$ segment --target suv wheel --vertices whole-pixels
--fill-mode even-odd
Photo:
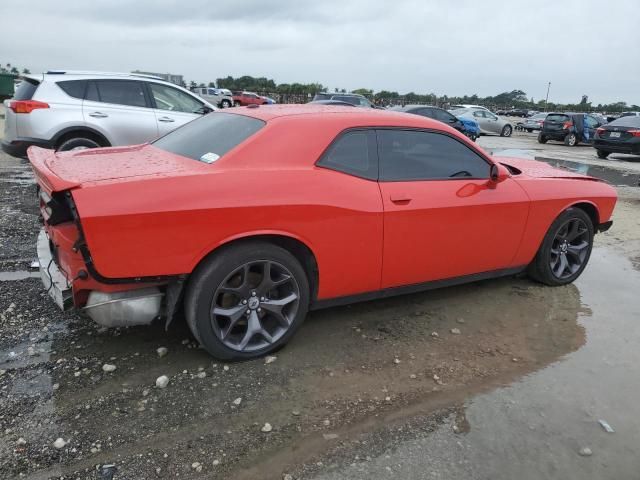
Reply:
[[[544,144],[548,141],[547,140],[546,136],[542,134],[542,132],[541,131],[538,135],[538,142],[542,144]]]
[[[221,108],[229,108],[232,106],[231,101],[230,101],[227,99],[223,99],[221,102]]]
[[[609,156],[610,152],[601,150],[596,150],[598,158],[602,159],[606,159]]]
[[[85,137],[75,137],[67,140],[62,143],[57,149],[57,151],[64,151],[81,150],[93,148],[99,148],[100,146],[96,141]]]

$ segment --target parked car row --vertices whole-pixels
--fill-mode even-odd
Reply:
[[[426,105],[407,105],[403,107],[394,107],[389,110],[415,114],[434,119],[451,126],[465,135],[473,141],[476,141],[480,134],[480,129],[478,123],[473,119],[462,117],[457,117],[445,110],[437,107]]]

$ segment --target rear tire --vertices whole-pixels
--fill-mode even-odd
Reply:
[[[590,217],[580,208],[571,207],[558,216],[549,229],[534,259],[528,268],[528,273],[533,279],[550,286],[561,286],[572,282],[580,276],[587,264],[592,250],[594,233],[594,226]],[[566,266],[561,265],[566,261]]]
[[[568,146],[577,146],[579,142],[578,143],[578,138],[576,134],[574,133],[569,133],[565,136],[564,140],[564,144]]]
[[[510,137],[512,134],[512,127],[509,125],[505,125],[502,130],[500,134],[500,136],[505,137]]]
[[[611,152],[600,150],[596,150],[596,151],[598,158],[602,159],[606,159],[609,155]]]
[[[532,133],[534,131],[531,129],[526,129],[528,133]]]
[[[93,148],[100,148],[101,146],[96,141],[89,138],[83,137],[75,137],[67,140],[62,143],[57,149],[57,151],[64,151],[81,150]]]
[[[231,101],[227,100],[228,99],[223,99],[221,102],[221,108],[229,108],[232,106]]]
[[[303,322],[308,310],[310,298],[308,280],[304,270],[297,259],[287,250],[266,242],[253,241],[223,249],[206,260],[198,267],[190,278],[185,297],[185,311],[187,322],[197,340],[211,355],[222,360],[246,360],[263,356],[284,346]]]
[[[234,106],[236,107],[241,106],[241,103],[238,101],[234,101]]]
[[[538,136],[538,142],[542,144],[548,143],[547,142],[547,138],[541,133],[539,133]]]

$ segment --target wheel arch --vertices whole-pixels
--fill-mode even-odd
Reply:
[[[108,147],[112,145],[103,134],[92,128],[84,126],[72,126],[64,129],[57,133],[52,140],[53,148],[58,148],[64,141],[77,136],[82,136],[90,138],[94,140],[102,147]]]
[[[307,275],[310,287],[310,299],[311,303],[315,302],[319,287],[319,268],[316,256],[312,249],[307,242],[296,236],[290,234],[277,231],[270,231],[268,232],[258,232],[239,235],[223,240],[215,246],[199,256],[197,260],[194,264],[191,272],[195,271],[202,263],[212,256],[218,254],[226,249],[231,248],[237,245],[254,241],[261,241],[273,244],[282,248],[288,251],[299,261]]]
[[[568,206],[567,208],[577,208],[583,210],[590,218],[592,220],[594,231],[597,230],[598,226],[600,223],[600,216],[598,208],[595,204],[589,201],[582,201]]]

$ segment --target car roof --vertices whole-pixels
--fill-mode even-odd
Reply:
[[[426,117],[392,110],[354,108],[350,106],[326,105],[314,103],[306,104],[286,104],[263,106],[239,107],[232,109],[224,110],[223,114],[235,114],[248,116],[268,122],[277,119],[287,120],[302,117],[310,118],[327,121],[340,121],[349,120],[354,126],[358,124],[365,126],[405,126],[411,128],[421,128],[454,131],[451,127],[445,126],[440,122]]]
[[[443,110],[445,110],[441,108],[436,106],[424,104],[409,104],[402,106],[398,106],[392,107],[392,110],[399,111],[405,111],[410,109],[419,108],[433,108]]]

